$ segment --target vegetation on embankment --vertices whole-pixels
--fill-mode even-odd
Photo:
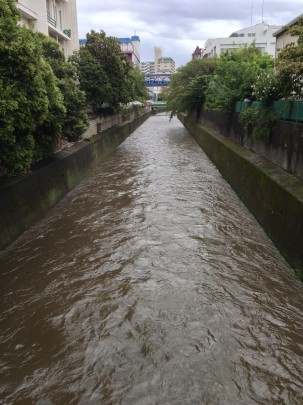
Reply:
[[[275,119],[275,113],[272,108],[272,102],[279,100],[294,100],[303,99],[303,16],[294,26],[285,28],[289,34],[298,37],[297,44],[286,45],[284,49],[279,52],[278,58],[274,59],[267,54],[263,54],[253,45],[234,50],[226,50],[217,58],[195,60],[180,68],[172,78],[169,88],[165,91],[165,96],[168,102],[168,107],[172,115],[185,112],[191,113],[200,109],[229,112],[235,112],[235,102],[244,100],[259,101],[259,108],[250,108],[241,113],[241,118],[244,128],[252,127],[252,132],[255,139],[269,140],[271,133],[271,128]]]
[[[45,213],[90,173],[97,164],[102,162],[139,126],[153,113],[148,112],[130,121],[113,127],[89,139],[89,142],[78,142],[69,148],[62,151],[43,161],[34,169],[30,175],[7,179],[1,179],[0,184],[0,251],[8,246],[28,228],[41,218]]]
[[[0,9],[0,176],[11,177],[20,174],[29,174],[32,164],[52,154],[59,139],[63,138],[73,142],[80,138],[88,123],[87,112],[89,104],[93,110],[105,103],[115,111],[123,105],[134,100],[146,100],[147,94],[143,77],[128,61],[125,55],[121,54],[118,40],[107,36],[102,30],[99,34],[93,31],[87,35],[87,44],[68,60],[66,60],[57,42],[29,28],[19,24],[20,17],[14,0],[1,0]]]

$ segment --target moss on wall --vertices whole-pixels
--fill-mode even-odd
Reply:
[[[148,113],[144,115],[136,118],[133,121],[113,127],[95,136],[88,142],[81,142],[77,143],[70,148],[56,154],[48,160],[43,162],[33,170],[31,175],[10,180],[1,180],[0,185],[0,250],[5,249],[9,245],[28,228],[38,220],[53,206],[89,174],[96,165],[102,162],[138,127],[153,113]]]
[[[215,164],[223,176],[230,184],[272,240],[281,253],[298,274],[303,274],[303,184],[301,180],[254,153],[234,143],[214,130],[208,128],[207,130],[200,124],[187,116],[180,115],[179,118],[208,156]]]

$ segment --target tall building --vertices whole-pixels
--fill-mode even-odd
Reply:
[[[144,75],[151,74],[155,74],[155,62],[153,61],[148,61],[146,62],[141,62],[140,65],[140,70]]]
[[[158,59],[157,68],[157,73],[171,74],[175,73],[175,64],[174,60],[170,57],[162,57]]]
[[[240,47],[254,43],[257,48],[260,49],[261,53],[267,52],[274,57],[275,55],[275,49],[276,39],[273,35],[275,31],[279,30],[281,26],[274,25],[270,25],[264,22],[253,26],[242,29],[233,33],[227,38],[218,38],[208,39],[205,44],[205,48],[202,52],[202,57],[206,57],[206,58],[219,56],[222,51],[228,49],[239,49]]]
[[[16,5],[19,11],[20,11],[21,19],[20,23],[33,28],[37,31],[42,33],[52,38],[58,42],[62,51],[64,52],[65,56],[69,56],[75,51],[79,49],[77,15],[76,0],[16,0]]]
[[[133,63],[133,65],[137,67],[138,68],[140,68],[140,40],[139,36],[135,35],[130,38],[118,38],[118,40],[120,44],[121,52],[125,54],[128,58],[129,61]]]

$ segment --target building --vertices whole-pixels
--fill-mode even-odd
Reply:
[[[199,59],[201,59],[202,55],[202,49],[197,46],[195,50],[192,54],[192,60]]]
[[[146,62],[141,62],[140,65],[140,71],[145,75],[150,74],[154,74],[156,73],[155,66],[155,62],[153,61],[148,61]]]
[[[176,70],[175,68],[175,64],[174,60],[170,57],[162,57],[158,59],[157,68],[156,67],[157,73],[173,74]]]
[[[140,69],[140,40],[139,36],[135,35],[130,38],[117,38],[119,42],[121,50],[122,53],[126,55],[129,61],[133,63],[133,65]]]
[[[37,31],[56,40],[59,44],[61,49],[66,57],[70,55],[79,48],[77,16],[76,0],[16,0],[16,5],[19,11],[20,11],[21,19],[20,23],[29,27],[33,27]]]
[[[157,84],[152,86],[153,87],[148,87],[151,97],[154,101],[157,101],[159,95],[163,90],[163,83],[169,83],[170,77],[169,75],[175,73],[176,69],[174,60],[170,57],[162,57],[162,49],[159,47],[154,47],[154,61],[141,62],[140,67],[140,71],[145,75],[145,79],[147,83],[153,82],[154,79]],[[156,77],[154,78],[147,77],[151,75],[156,75]]]
[[[276,39],[276,57],[280,50],[281,50],[287,45],[293,43],[293,44],[297,44],[298,38],[298,36],[292,36],[288,33],[286,31],[286,27],[291,27],[297,24],[299,20],[299,19],[303,17],[303,13],[300,15],[278,30],[273,34]]]
[[[241,47],[249,45],[254,43],[257,48],[263,53],[266,52],[275,58],[276,39],[273,35],[277,30],[281,29],[281,26],[274,25],[270,25],[264,22],[242,29],[233,33],[227,38],[220,38],[208,39],[205,44],[205,48],[202,52],[202,57],[206,57],[206,58],[219,56],[222,51],[228,49],[238,49]]]

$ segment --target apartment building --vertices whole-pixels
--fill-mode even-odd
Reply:
[[[219,56],[222,51],[228,49],[238,49],[241,47],[249,45],[254,43],[257,48],[260,49],[261,53],[268,52],[271,56],[275,57],[276,39],[273,34],[278,30],[281,29],[281,26],[275,25],[270,25],[264,22],[242,29],[233,33],[227,38],[218,38],[208,39],[205,44],[205,48],[202,52],[202,57],[208,58]]]
[[[157,66],[157,73],[171,74],[175,73],[176,69],[175,68],[175,64],[174,60],[170,57],[160,57],[162,58],[158,59]]]
[[[79,47],[76,0],[16,0],[16,5],[21,15],[21,19],[20,23],[33,28],[37,31],[42,33],[56,40],[59,44],[66,57],[70,55],[79,48]]]
[[[155,62],[153,61],[148,61],[146,62],[141,62],[140,65],[140,71],[145,75],[151,74],[155,74],[156,73],[155,68]]]
[[[140,40],[139,36],[135,35],[130,38],[117,38],[119,42],[121,50],[122,53],[126,55],[129,61],[133,63],[133,65],[140,69]]]

